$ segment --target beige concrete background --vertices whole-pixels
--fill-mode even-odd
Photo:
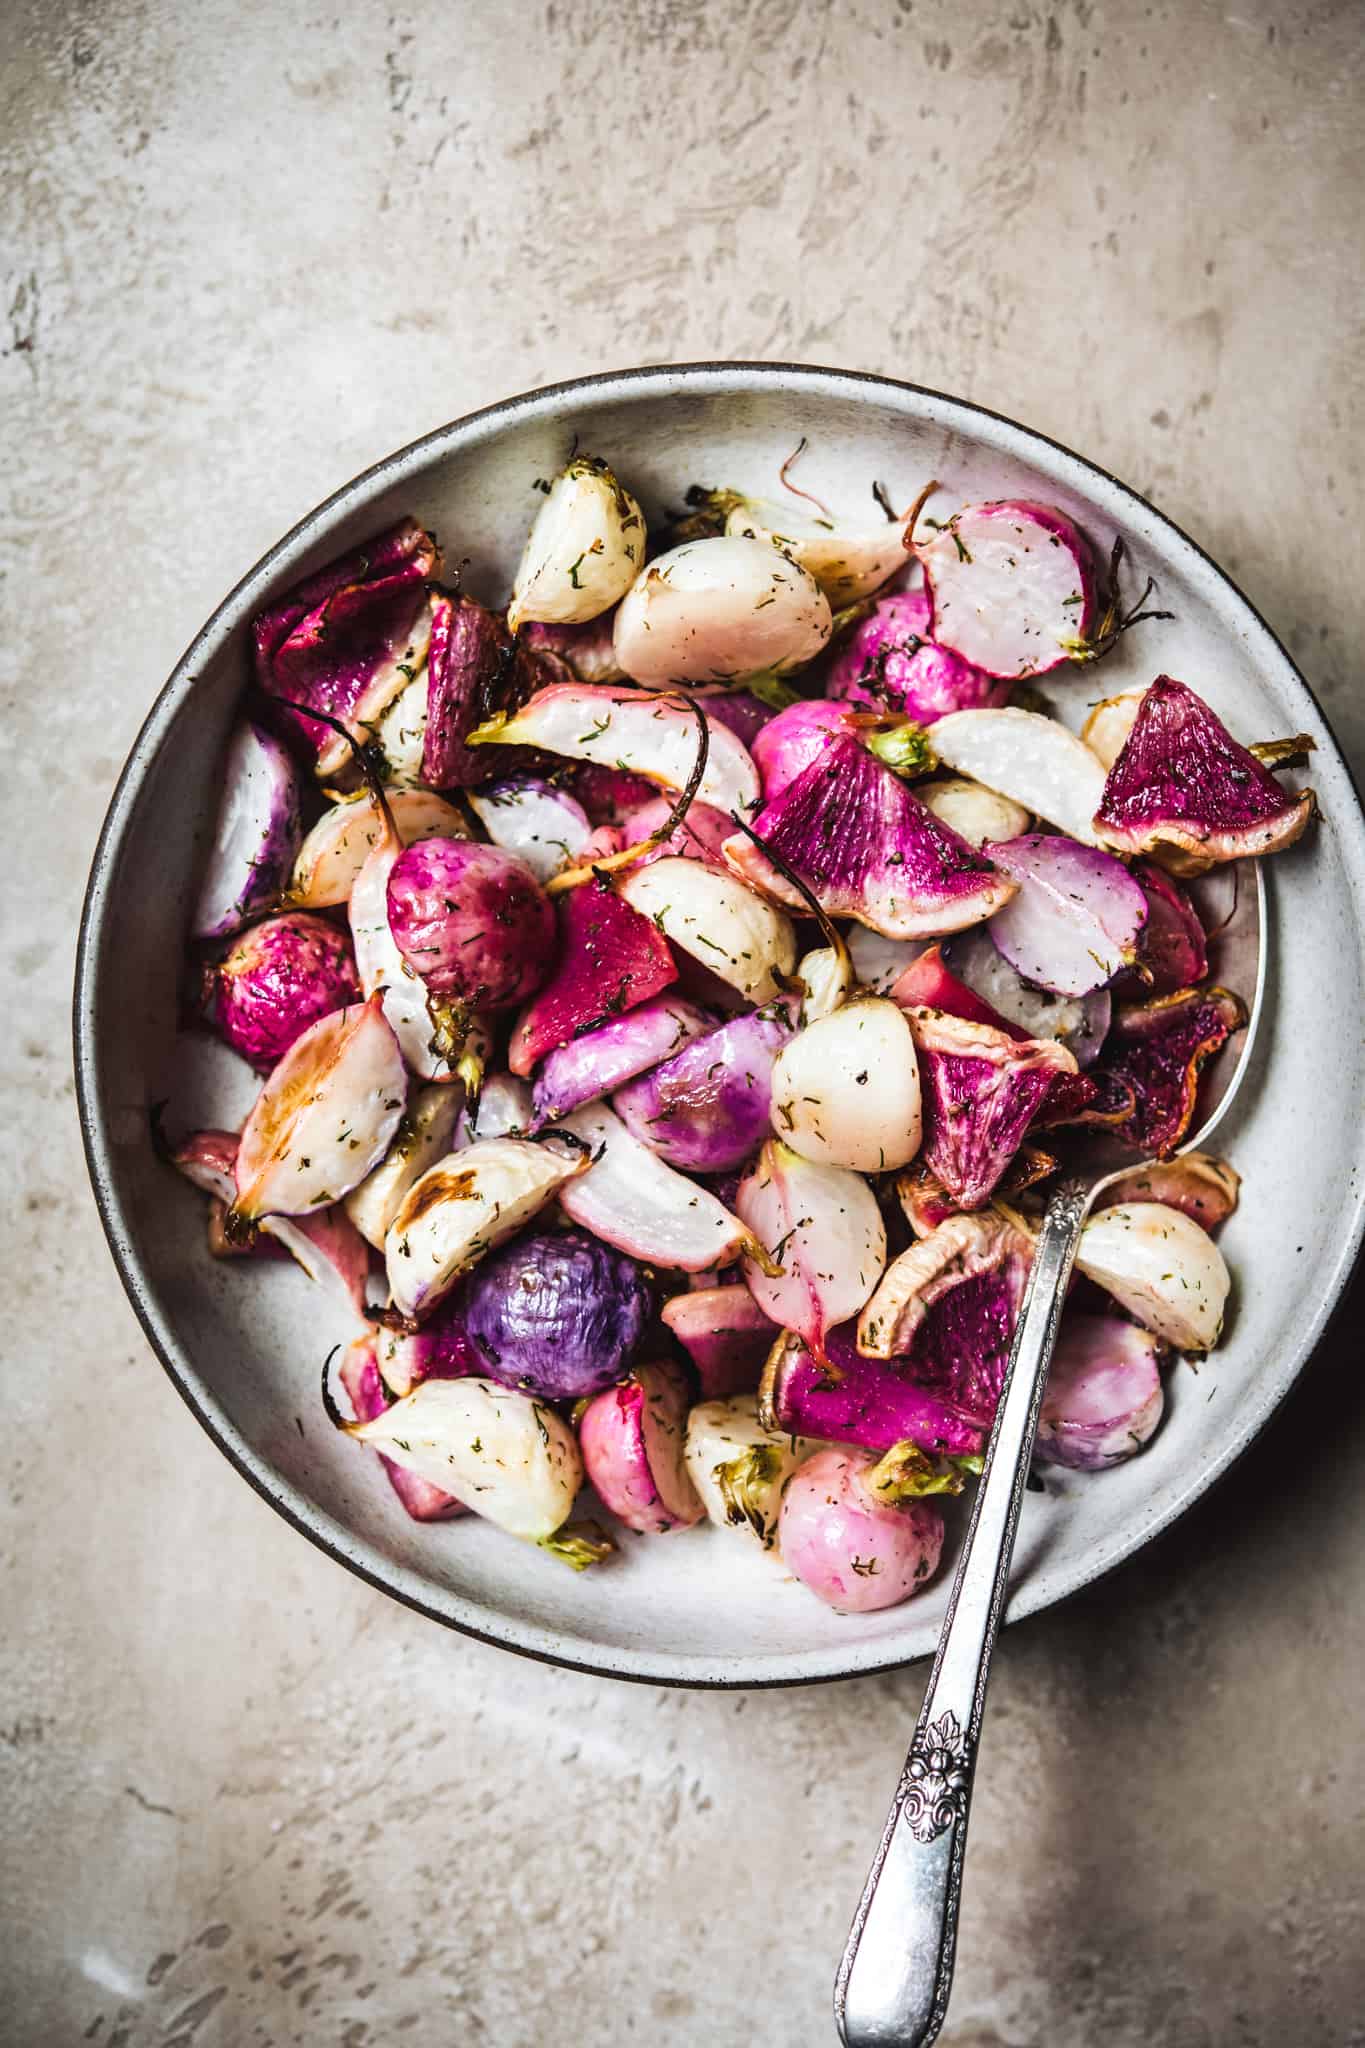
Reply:
[[[1074,444],[1152,495],[1232,569],[1291,646],[1361,761],[1362,105],[1365,15],[1359,6],[1000,0],[572,0],[411,8],[285,0],[4,0],[0,540],[4,722],[5,1374],[0,1712],[0,2033],[4,2043],[224,2048],[224,2044],[827,2044],[831,1972],[917,1704],[922,1672],[787,1695],[693,1696],[594,1683],[446,1636],[351,1579],[287,1530],[223,1463],[162,1379],[122,1299],[86,1193],[69,1078],[65,1011],[86,864],[117,767],[165,671],[226,588],[302,511],[365,463],[448,417],[540,381],[635,361],[762,355],[880,369],[974,397]],[[956,2048],[1340,2048],[1365,2042],[1362,1423],[1358,1320],[1350,1320],[1260,1447],[1154,1554],[1002,1644],[978,1799],[952,2042]]]

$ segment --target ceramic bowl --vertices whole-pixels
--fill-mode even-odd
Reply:
[[[75,1004],[76,1072],[91,1178],[116,1263],[148,1337],[176,1386],[227,1457],[284,1516],[345,1566],[439,1621],[515,1650],[602,1673],[668,1683],[737,1686],[808,1681],[890,1668],[932,1649],[944,1611],[946,1580],[901,1609],[841,1618],[725,1531],[625,1540],[618,1562],[580,1576],[472,1518],[433,1528],[406,1520],[375,1460],[331,1432],[318,1403],[319,1364],[331,1345],[354,1334],[339,1304],[288,1264],[216,1264],[205,1252],[203,1200],[153,1154],[147,1106],[168,1094],[201,1122],[244,1109],[251,1085],[241,1073],[200,1072],[176,1045],[177,973],[190,899],[213,818],[223,746],[246,680],[246,622],[269,595],[407,511],[435,529],[474,593],[500,603],[537,502],[533,481],[561,467],[574,441],[609,458],[655,517],[696,481],[773,494],[779,462],[806,436],[800,482],[839,508],[870,511],[874,478],[903,504],[933,475],[953,502],[1017,494],[1060,504],[1105,548],[1122,532],[1138,575],[1154,574],[1173,622],[1138,627],[1100,668],[1069,671],[1050,691],[1063,716],[1079,727],[1089,702],[1167,671],[1194,683],[1243,737],[1312,731],[1322,819],[1295,851],[1267,863],[1269,988],[1252,1067],[1220,1142],[1244,1176],[1242,1203],[1222,1239],[1236,1287],[1226,1340],[1207,1362],[1173,1369],[1165,1424],[1141,1457],[1099,1476],[1053,1472],[1026,1504],[1015,1560],[1011,1619],[1045,1608],[1124,1559],[1176,1519],[1248,1444],[1307,1361],[1348,1276],[1362,1233],[1365,1058],[1355,1029],[1324,1030],[1365,1010],[1365,830],[1349,777],[1320,710],[1274,633],[1206,554],[1142,498],[1080,457],[1020,426],[950,397],[872,377],[762,363],[638,370],[570,383],[506,402],[439,430],[368,471],[303,520],[225,599],[163,688],[121,774],[95,858],[84,912]]]

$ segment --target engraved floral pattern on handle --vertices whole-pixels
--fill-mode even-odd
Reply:
[[[903,1810],[912,1835],[920,1842],[929,1843],[954,1824],[965,1811],[969,1777],[966,1738],[954,1713],[947,1711],[915,1738],[907,1763]]]

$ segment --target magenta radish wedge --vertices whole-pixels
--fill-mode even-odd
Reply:
[[[1057,1073],[1076,1073],[1075,1058],[1055,1041],[1017,1040],[1000,1031],[937,1011],[917,1009],[908,1012],[919,1058],[924,1113],[924,1160],[963,1209],[981,1208],[999,1182]]]
[[[543,1060],[533,1093],[534,1128],[540,1128],[658,1068],[691,1043],[711,1033],[715,1020],[699,1007],[677,996],[656,997],[553,1050]]]
[[[606,1507],[629,1528],[645,1535],[689,1527],[703,1518],[705,1510],[686,1469],[685,1455],[688,1402],[683,1370],[670,1362],[640,1364],[620,1383],[594,1395],[578,1420],[579,1440],[586,1475]]]
[[[898,1361],[880,1361],[858,1352],[852,1323],[828,1332],[821,1361],[789,1331],[775,1344],[766,1364],[758,1398],[758,1415],[769,1429],[884,1452],[906,1439],[932,1455],[977,1455],[984,1447],[986,1433],[933,1390],[908,1379]]]
[[[608,881],[596,879],[564,894],[556,905],[557,950],[552,949],[552,968],[536,996],[514,1025],[508,1059],[513,1074],[526,1077],[544,1057],[658,994],[677,979],[677,970],[666,939],[648,916],[631,907]]]

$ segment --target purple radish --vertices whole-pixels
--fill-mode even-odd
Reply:
[[[361,990],[348,935],[323,919],[303,913],[289,913],[260,922],[241,936],[219,964],[206,974],[206,1008],[220,1037],[259,1070],[268,1072],[300,1034],[322,1016],[360,1000]]]
[[[663,1305],[660,1318],[688,1353],[699,1380],[702,1399],[708,1401],[757,1390],[764,1360],[780,1332],[755,1302],[747,1287],[741,1286],[702,1287],[672,1298]]]
[[[704,698],[707,717],[726,726],[746,748],[752,750],[753,741],[773,715],[771,708],[746,690],[720,689],[712,693],[699,692]]]
[[[1085,1471],[1102,1470],[1132,1457],[1150,1438],[1161,1421],[1164,1399],[1160,1370],[1164,1348],[1157,1338],[1116,1315],[1064,1316],[1049,1372],[1038,1428],[1035,1455],[1037,1462]]]
[[[632,908],[608,882],[599,878],[566,892],[557,902],[558,946],[546,945],[542,968],[551,959],[554,963],[535,997],[513,1027],[508,1063],[514,1075],[527,1077],[542,1058],[609,1020],[639,1006],[675,981],[678,974],[667,941],[651,920]]]
[[[908,1013],[920,1063],[924,1127],[923,1160],[965,1210],[980,1208],[995,1190],[1057,1073],[1076,1074],[1074,1057],[1055,1041],[1017,1040],[998,1030],[935,1010],[912,1009]]]
[[[1148,912],[1138,946],[1138,973],[1124,977],[1124,987],[1143,985],[1148,995],[1168,995],[1202,982],[1208,970],[1206,934],[1191,899],[1179,883],[1152,860],[1138,860],[1130,872],[1146,896]]]
[[[635,1079],[712,1030],[714,1020],[697,1006],[675,996],[656,997],[546,1055],[533,1091],[533,1129],[537,1129]]]
[[[493,748],[471,749],[466,743],[471,730],[509,707],[531,682],[519,662],[504,620],[471,598],[442,592],[433,597],[421,770],[421,781],[434,788],[472,788],[505,770],[516,757]]]
[[[1186,990],[1148,1003],[1117,1010],[1098,1068],[1105,1079],[1130,1089],[1134,1098],[1132,1113],[1116,1126],[1117,1135],[1136,1150],[1158,1158],[1169,1158],[1182,1141],[1194,1113],[1199,1074],[1205,1062],[1248,1020],[1241,998],[1223,989]]]
[[[916,546],[932,604],[931,632],[934,640],[991,676],[1013,680],[1048,673],[1084,651],[1097,621],[1098,606],[1091,551],[1079,528],[1057,508],[1026,500],[1005,500],[966,507]]]
[[[384,1253],[392,1303],[399,1316],[411,1324],[425,1321],[456,1284],[497,1246],[531,1220],[587,1163],[582,1156],[567,1158],[533,1142],[505,1137],[478,1141],[450,1154],[422,1175],[405,1196],[386,1234]]]
[[[211,849],[190,927],[193,938],[210,939],[228,936],[264,907],[279,899],[300,846],[300,784],[287,748],[263,727],[248,721],[234,731],[223,767],[223,791]]]
[[[637,1366],[621,1384],[607,1388],[590,1400],[579,1420],[579,1443],[586,1475],[606,1507],[628,1527],[640,1533],[662,1533],[694,1525],[704,1517],[704,1507],[688,1475],[684,1460],[688,1398],[681,1368],[668,1362]]]
[[[304,581],[257,616],[252,625],[257,680],[266,692],[295,706],[307,705],[342,722],[357,743],[363,743],[387,706],[412,679],[426,657],[431,621],[426,584],[437,568],[438,553],[432,536],[411,520],[405,520]],[[350,764],[350,751],[340,734],[293,708],[286,714],[316,751],[316,771],[324,780]]]
[[[1202,864],[1279,851],[1299,839],[1316,807],[1311,790],[1291,797],[1255,755],[1235,741],[1211,708],[1186,685],[1162,674],[1144,694],[1129,736],[1110,770],[1093,819],[1106,844],[1128,854],[1148,853],[1159,847],[1176,848]]]
[[[849,706],[816,698],[795,703],[771,717],[749,748],[761,778],[765,803],[770,803],[824,752],[834,736],[856,737],[855,715]]]
[[[1082,997],[1103,986],[1134,960],[1149,907],[1143,889],[1116,857],[1056,835],[1033,834],[983,848],[988,857],[1018,883],[1018,892],[989,923],[989,935],[1001,955],[1026,981],[1060,995]]]
[[[804,880],[829,915],[853,917],[889,938],[906,939],[944,934],[981,921],[1007,902],[1018,886],[920,804],[906,785],[852,737],[837,737],[755,818],[754,829]],[[776,901],[804,911],[806,902],[748,838],[738,835],[726,843],[725,856],[738,875]]]
[[[392,1401],[376,1363],[374,1337],[362,1337],[348,1346],[337,1373],[349,1399],[355,1421],[365,1423],[386,1412]],[[417,1473],[405,1469],[380,1453],[380,1461],[400,1502],[413,1520],[427,1522],[448,1520],[469,1512],[464,1503]]]
[[[897,713],[926,726],[950,712],[1001,704],[1010,687],[931,638],[931,603],[926,589],[896,592],[878,599],[870,616],[861,622],[840,642],[826,685],[827,697],[857,706]]]
[[[776,1003],[732,1019],[615,1091],[612,1107],[631,1134],[669,1164],[686,1172],[717,1173],[736,1168],[749,1158],[768,1133],[773,1063],[794,1028],[786,1004]]]
[[[548,1230],[521,1235],[493,1252],[469,1278],[461,1295],[461,1322],[484,1375],[551,1401],[576,1400],[609,1386],[627,1370],[652,1312],[652,1295],[639,1266],[630,1258],[578,1230]]]
[[[1032,1245],[1024,1232],[1001,1216],[954,1215],[893,1260],[859,1318],[857,1340],[861,1354],[891,1362],[917,1385],[928,1388],[975,1425],[988,1429],[994,1416],[1031,1261]]]
[[[867,1484],[878,1465],[867,1453],[830,1448],[818,1452],[798,1468],[786,1487],[779,1524],[779,1543],[784,1563],[811,1592],[841,1613],[870,1612],[899,1604],[923,1589],[939,1565],[945,1526],[940,1511],[926,1500],[884,1501]]]
[[[759,1415],[769,1429],[884,1452],[906,1439],[933,1455],[975,1455],[984,1448],[985,1433],[934,1390],[908,1379],[898,1361],[883,1361],[860,1354],[851,1322],[827,1333],[823,1363],[791,1333],[773,1349],[764,1371],[759,1397]]]
[[[387,884],[387,915],[393,938],[407,964],[433,994],[472,1008],[502,1009],[525,1001],[546,977],[554,944],[554,913],[528,865],[497,847],[437,836],[404,849],[393,864]]]

